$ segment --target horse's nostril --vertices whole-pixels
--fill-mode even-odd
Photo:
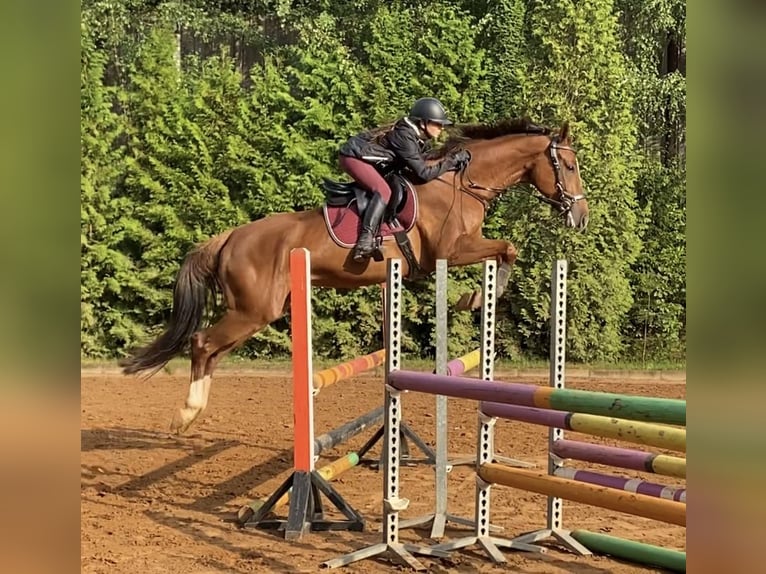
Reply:
[[[579,228],[584,231],[587,227],[589,221],[589,217],[586,213],[581,219]]]

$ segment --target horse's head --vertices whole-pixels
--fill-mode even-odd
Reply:
[[[588,204],[582,189],[580,173],[575,151],[571,144],[568,122],[564,124],[559,133],[550,136],[550,143],[544,152],[538,156],[530,170],[530,181],[545,197],[545,201],[550,204],[552,209],[562,216],[567,226],[579,230],[583,230],[587,227],[589,216]]]

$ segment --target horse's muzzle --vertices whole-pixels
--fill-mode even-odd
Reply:
[[[589,220],[589,213],[586,204],[578,202],[574,202],[566,208],[566,209],[562,214],[564,217],[566,226],[579,231],[584,231],[587,227]]]

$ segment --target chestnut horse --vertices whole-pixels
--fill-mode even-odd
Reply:
[[[263,328],[283,316],[288,308],[290,250],[301,247],[310,250],[312,283],[320,287],[353,288],[382,283],[386,275],[385,261],[353,262],[349,250],[338,246],[329,236],[321,209],[275,214],[222,233],[195,248],[183,261],[174,286],[172,315],[165,331],[153,342],[121,362],[125,374],[151,371],[149,377],[191,344],[191,378],[186,404],[174,417],[171,428],[180,433],[187,429],[207,405],[213,371],[221,358]],[[450,172],[416,188],[419,204],[418,218],[408,237],[423,272],[433,273],[436,259],[446,259],[449,266],[465,266],[493,257],[499,262],[498,297],[504,291],[517,251],[509,241],[482,237],[482,226],[490,202],[518,182],[530,182],[541,194],[536,196],[561,215],[566,227],[584,230],[588,220],[588,206],[583,194],[578,165],[566,122],[557,134],[522,119],[490,125],[462,125],[442,148],[441,155],[458,146],[471,152],[471,163],[460,172]],[[220,290],[226,310],[221,319],[208,328],[199,331],[210,293]],[[383,258],[403,258],[398,246],[393,241],[382,244]],[[475,295],[462,301],[467,308],[477,299]],[[408,266],[403,260],[403,272],[408,273]]]

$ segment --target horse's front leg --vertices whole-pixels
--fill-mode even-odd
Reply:
[[[474,236],[461,238],[456,244],[454,254],[448,260],[448,266],[462,266],[477,263],[492,258],[496,258],[500,266],[498,272],[496,295],[498,299],[502,296],[506,289],[510,276],[511,269],[516,260],[517,254],[516,248],[509,241],[488,239]],[[466,293],[461,297],[456,306],[456,310],[474,310],[481,307],[482,291],[477,290],[472,293]]]

